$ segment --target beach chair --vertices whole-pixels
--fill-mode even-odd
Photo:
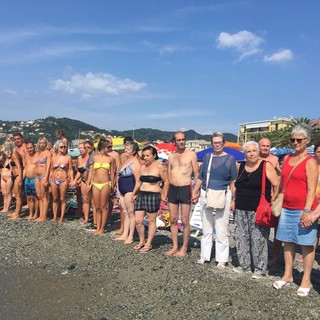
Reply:
[[[195,232],[190,234],[193,237],[197,237],[200,235],[202,228],[201,210],[202,204],[201,206],[199,202],[196,203],[194,207],[191,215],[190,222],[190,226],[195,229]]]
[[[71,188],[69,187],[67,191],[66,198],[66,209],[65,213],[67,214],[70,211],[75,211],[77,208],[77,200],[76,191],[77,193],[76,187]]]

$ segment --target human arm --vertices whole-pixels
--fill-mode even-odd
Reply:
[[[314,215],[314,212],[310,212],[311,209],[315,198],[318,176],[318,168],[317,163],[315,159],[312,158],[307,161],[306,166],[307,191],[306,199],[305,204],[300,220],[303,226],[307,227],[312,225],[311,224],[316,220],[316,215]],[[319,204],[318,206],[315,211],[319,208]]]
[[[278,194],[279,190],[279,176],[278,176],[276,171],[272,164],[270,162],[266,162],[266,175],[271,184],[272,188],[271,193],[271,202],[273,202],[276,198]]]
[[[161,164],[160,163],[158,167],[159,169],[159,173],[163,183],[163,186],[161,194],[161,200],[164,202],[168,201],[167,200],[169,185],[169,181],[167,169]]]
[[[132,193],[132,197],[131,201],[134,202],[137,196],[137,192],[139,191],[141,184],[140,178],[141,172],[141,167],[140,163],[138,159],[135,159],[133,165],[132,164],[132,169],[135,180],[135,185],[134,189]]]

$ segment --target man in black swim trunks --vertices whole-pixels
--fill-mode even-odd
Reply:
[[[193,151],[186,149],[186,137],[185,133],[181,131],[177,131],[173,137],[173,143],[177,148],[177,150],[169,156],[168,163],[168,172],[170,184],[169,189],[168,196],[169,210],[170,214],[171,232],[173,245],[172,249],[166,252],[166,255],[172,255],[182,257],[187,254],[190,232],[190,212],[192,188],[192,172],[194,175],[194,179],[197,179],[199,172],[199,167],[196,155]],[[183,228],[183,243],[180,249],[178,247],[178,227],[177,223],[179,214],[179,205],[181,210],[181,216]]]

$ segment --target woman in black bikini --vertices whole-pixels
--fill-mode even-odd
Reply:
[[[67,155],[66,152],[67,146],[63,142],[59,142],[57,155],[52,158],[50,173],[50,183],[52,195],[52,200],[53,220],[57,220],[58,214],[58,208],[60,203],[61,215],[58,223],[62,223],[64,218],[66,207],[66,196],[69,185],[72,188],[74,179],[73,173],[72,160],[71,156]]]
[[[142,151],[142,156],[144,160],[144,164],[142,165],[140,178],[136,183],[135,188],[132,194],[132,199],[135,203],[135,220],[136,226],[139,236],[139,243],[134,248],[134,250],[144,253],[149,252],[152,248],[152,243],[156,230],[156,216],[159,209],[161,201],[166,202],[169,184],[167,170],[161,163],[156,161],[158,159],[157,150],[151,146],[147,146]],[[145,243],[145,228],[143,223],[144,217],[147,214],[148,220],[148,237]],[[161,182],[163,182],[163,187],[161,190]]]
[[[12,199],[12,194],[16,200],[16,207],[14,212],[8,215],[9,219],[12,220],[19,219],[22,205],[21,189],[23,178],[23,173],[22,158],[20,154],[12,149],[12,144],[9,142],[5,142],[4,147],[4,159],[1,178],[1,189],[3,194],[4,200],[4,205],[3,212],[9,212]]]
[[[88,176],[86,168],[86,165],[88,161],[89,157],[89,153],[88,153],[84,143],[79,143],[78,148],[80,154],[77,159],[76,167],[76,171],[74,185],[76,185],[80,188],[81,196],[81,200],[83,201],[77,203],[78,209],[79,210],[81,206],[84,217],[84,219],[82,223],[84,224],[88,223],[89,217],[90,202],[89,191],[87,184],[87,180]]]
[[[9,144],[5,143],[3,150],[1,153],[0,159],[1,177],[1,190],[3,197],[3,208],[0,213],[6,213],[10,210],[10,206],[12,201],[12,197],[13,181],[12,177],[11,164],[12,148]]]

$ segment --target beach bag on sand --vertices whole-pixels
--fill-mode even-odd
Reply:
[[[225,190],[217,190],[209,189],[208,186],[209,181],[210,177],[210,172],[213,156],[211,153],[207,170],[206,183],[206,207],[216,209],[222,209],[225,207],[226,203],[226,195],[227,191]]]
[[[262,175],[262,180],[261,195],[260,199],[259,204],[256,210],[256,218],[255,223],[261,226],[268,228],[272,228],[276,226],[277,224],[277,218],[272,215],[271,204],[267,201],[265,197],[266,183],[266,161],[263,166]]]

